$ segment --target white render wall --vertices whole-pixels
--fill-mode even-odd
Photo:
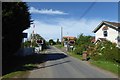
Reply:
[[[97,40],[99,38],[105,38],[110,41],[113,42],[117,43],[117,39],[116,39],[118,35],[118,31],[115,30],[115,29],[108,27],[108,31],[107,29],[108,34],[107,37],[104,37],[103,31],[102,28],[106,25],[104,25],[96,32],[95,36],[96,34],[95,40]]]

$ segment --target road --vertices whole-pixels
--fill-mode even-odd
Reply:
[[[27,74],[28,79],[29,78],[117,78],[117,76],[116,76],[111,73],[104,70],[102,70],[89,64],[88,62],[79,60],[79,59],[74,58],[70,56],[69,56],[63,52],[58,49],[54,47],[50,47],[46,52],[46,56],[45,60],[46,62],[39,65],[40,68],[39,69],[31,70],[28,76]]]

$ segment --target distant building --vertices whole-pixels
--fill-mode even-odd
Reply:
[[[119,47],[120,45],[120,23],[114,22],[102,21],[93,31],[95,34],[95,42],[106,40],[110,41],[117,44]]]
[[[75,43],[76,39],[76,37],[70,36],[64,36],[62,39],[62,41],[64,45],[64,47],[67,47],[67,44],[71,44],[71,45]]]

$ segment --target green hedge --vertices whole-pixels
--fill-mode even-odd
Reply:
[[[95,50],[93,54],[92,52],[91,58],[94,60],[101,60],[115,62],[120,63],[120,56],[118,56],[118,53],[120,53],[120,49],[116,47],[116,44],[112,43],[109,41],[106,41],[98,43],[95,47]]]
[[[84,50],[85,52],[87,49],[87,45],[85,44],[83,44],[81,45],[76,46],[74,52],[75,54],[79,54],[82,55]]]

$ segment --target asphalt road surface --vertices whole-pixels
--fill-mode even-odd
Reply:
[[[79,60],[79,59],[74,58],[70,56],[69,56],[63,52],[56,48],[51,46],[48,50],[47,48],[46,55],[45,62],[46,60],[46,62],[39,65],[40,68],[39,69],[31,70],[29,73],[29,75],[27,75],[27,78],[116,78],[118,77],[113,74],[107,71],[103,70],[100,69],[96,67],[89,64],[88,62]]]

